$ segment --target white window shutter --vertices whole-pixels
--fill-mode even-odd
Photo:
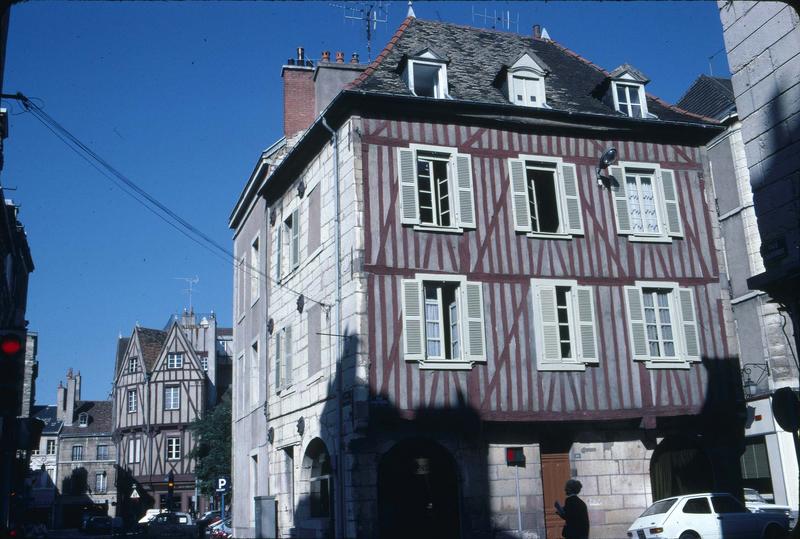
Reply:
[[[556,293],[555,286],[547,285],[537,285],[536,292],[538,296],[538,302],[541,325],[541,333],[542,337],[539,341],[543,347],[539,352],[539,357],[545,362],[560,362],[561,358],[556,301]]]
[[[633,286],[625,286],[625,292],[633,357],[636,360],[644,360],[649,359],[649,351],[643,309],[643,303],[641,289]]]
[[[683,237],[683,231],[679,208],[674,172],[671,170],[661,169],[661,184],[664,197],[665,217],[666,230],[670,236]]]
[[[281,366],[282,360],[281,355],[282,343],[281,341],[283,337],[282,331],[278,331],[275,337],[275,359],[274,370],[275,386],[276,390],[280,390],[282,385],[281,374]]]
[[[282,233],[283,225],[281,222],[276,228],[276,236],[274,245],[275,275],[276,280],[280,281],[282,274]]]
[[[579,340],[582,360],[586,363],[599,363],[599,356],[597,344],[597,339],[596,320],[593,289],[588,286],[580,286],[576,288],[577,304],[577,311]]]
[[[532,232],[529,201],[527,189],[527,182],[525,172],[525,164],[523,160],[517,159],[508,159],[511,186],[512,208],[514,216],[514,226],[516,231],[523,232]]]
[[[300,250],[299,245],[300,235],[299,208],[292,211],[292,228],[291,247],[292,269],[298,267],[299,263],[299,256]]]
[[[413,150],[400,148],[398,152],[399,187],[400,193],[401,222],[405,224],[419,224],[418,192],[416,174],[416,162]]]
[[[613,166],[609,168],[610,175],[614,178],[616,185],[612,183],[611,190],[614,196],[614,205],[616,217],[617,232],[620,234],[631,234],[630,221],[630,215],[628,209],[625,179],[623,168]]]
[[[291,385],[293,376],[293,355],[292,332],[292,326],[287,326],[284,331],[285,346],[284,355],[284,381],[286,386]]]
[[[471,361],[486,361],[487,357],[485,338],[484,315],[483,311],[484,307],[482,289],[482,283],[474,282],[468,282],[463,285],[462,302],[462,330],[464,346],[464,359]]]
[[[690,361],[700,361],[700,351],[698,337],[698,331],[696,313],[696,303],[694,299],[694,291],[690,288],[679,288],[678,292],[680,305],[680,310],[682,322],[685,348],[686,359]]]
[[[475,228],[476,224],[471,156],[466,154],[457,154],[455,157],[456,181],[456,187],[458,206],[458,225],[463,228]]]
[[[408,279],[402,281],[403,293],[403,323],[404,345],[405,349],[404,356],[406,360],[425,360],[424,337],[424,321],[422,301],[422,282],[416,280]]]
[[[583,234],[583,228],[582,211],[580,201],[578,182],[576,168],[574,164],[563,163],[560,168],[560,172],[565,202],[565,220],[566,228],[565,232],[572,234]]]

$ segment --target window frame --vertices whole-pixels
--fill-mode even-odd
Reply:
[[[180,436],[167,436],[165,445],[166,453],[165,457],[167,461],[181,460],[182,456],[182,440]]]
[[[108,474],[104,471],[100,472],[95,472],[95,487],[94,492],[100,494],[107,493],[108,486],[107,475]]]
[[[633,286],[624,287],[629,352],[635,361],[644,362],[647,369],[690,369],[693,364],[701,362],[702,350],[700,339],[700,330],[699,311],[697,307],[697,296],[694,287],[682,287],[677,282],[661,281],[636,281]],[[650,352],[643,298],[643,290],[661,290],[668,291],[669,311],[676,356],[651,356]]]
[[[84,445],[76,444],[72,445],[71,454],[71,462],[78,462],[83,461],[83,449]]]
[[[164,411],[175,411],[180,410],[181,402],[181,390],[180,385],[174,384],[164,385],[164,403],[163,407]],[[171,390],[175,390],[171,397],[169,397]],[[177,400],[177,406],[175,403]]]
[[[136,464],[141,462],[141,438],[138,437],[128,438],[128,447],[127,464]]]
[[[166,368],[171,370],[182,369],[184,364],[184,352],[168,352],[166,360]]]
[[[79,427],[84,428],[88,426],[89,417],[88,413],[84,412],[79,413],[78,425]]]
[[[420,231],[452,233],[464,233],[466,229],[476,229],[476,212],[472,158],[470,154],[460,153],[456,147],[412,143],[405,147],[399,147],[397,154],[397,173],[400,192],[398,199],[400,210],[400,220],[402,225],[413,225],[414,229]],[[420,153],[448,154],[447,175],[448,194],[451,216],[451,224],[446,226],[421,221],[420,206],[420,187],[418,167]]]
[[[51,455],[55,455],[56,453],[56,440],[52,439],[50,439],[46,440],[45,454],[49,456]],[[52,447],[52,452],[51,450]]]
[[[100,444],[96,446],[96,460],[100,461],[103,460],[110,460],[109,457],[110,453],[109,450],[109,446],[106,444]],[[105,455],[104,458],[101,454],[101,448],[105,449],[104,450]]]
[[[677,186],[676,171],[661,167],[659,163],[621,161],[609,168],[609,173],[615,179],[610,188],[613,198],[613,207],[617,234],[627,236],[629,241],[638,242],[671,243],[674,238],[684,238],[684,226]],[[652,185],[659,228],[659,233],[638,232],[633,230],[631,226],[632,219],[629,206],[627,179],[629,172],[640,176],[649,171],[652,175]],[[640,182],[637,178],[637,189],[641,200]],[[644,219],[642,225],[644,229]]]
[[[646,94],[644,90],[644,84],[631,79],[612,80],[612,95],[615,110],[631,118],[636,118],[645,119],[649,118],[649,112],[647,107]],[[633,105],[630,98],[631,97],[630,88],[636,88],[642,113],[642,116],[633,116],[631,113],[631,108]],[[625,91],[627,102],[622,104],[619,100],[618,91],[619,86],[625,87]],[[627,110],[621,110],[624,105]]]
[[[273,366],[273,375],[275,378],[275,393],[279,395],[288,391],[294,383],[292,374],[295,351],[293,347],[292,330],[292,324],[287,324],[274,333],[275,341],[275,354]]]
[[[408,59],[405,69],[405,78],[408,88],[414,96],[432,99],[450,99],[448,88],[447,66],[446,62],[433,56],[429,52],[428,54]],[[416,93],[415,84],[414,65],[429,66],[433,66],[439,68],[436,84],[434,86],[434,96],[420,96]]]
[[[137,356],[132,356],[128,358],[127,373],[130,374],[134,373],[139,372],[139,362]]]
[[[126,393],[127,409],[127,413],[129,414],[138,413],[138,394],[136,389],[129,389]]]

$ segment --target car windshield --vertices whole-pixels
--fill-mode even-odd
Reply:
[[[648,508],[645,512],[639,516],[642,517],[666,513],[675,503],[677,499],[675,498],[670,498],[656,502]]]

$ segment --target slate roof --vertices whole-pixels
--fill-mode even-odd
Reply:
[[[115,373],[119,374],[122,362],[124,361],[124,356],[131,338],[125,337],[119,337],[118,341],[116,357]]]
[[[685,110],[720,120],[736,112],[735,100],[731,80],[727,78],[712,77],[705,75],[701,75],[694,82],[679,101],[678,106]]]
[[[141,360],[147,372],[152,371],[158,357],[162,349],[167,336],[167,332],[155,329],[137,327],[134,332],[138,337],[139,343],[141,348],[142,356]]]
[[[62,430],[62,436],[111,435],[113,430],[112,413],[112,402],[109,400],[105,401],[77,401],[74,412],[73,426],[64,426]],[[87,427],[82,427],[78,425],[79,415],[85,411],[89,416],[89,421]]]
[[[34,405],[32,409],[32,416],[44,422],[44,427],[42,433],[44,435],[57,435],[62,426],[63,422],[57,419],[57,407],[54,405]]]
[[[592,113],[616,117],[625,116],[615,110],[609,95],[610,73],[555,42],[516,34],[411,18],[407,18],[379,56],[349,88],[356,90],[393,95],[412,95],[401,76],[401,66],[405,58],[427,48],[436,50],[447,62],[449,93],[453,99],[480,103],[509,105],[508,99],[494,82],[504,66],[510,66],[523,52],[530,52],[543,60],[551,70],[546,80],[546,102],[552,109],[570,112]],[[704,119],[672,106],[648,94],[648,110],[662,120],[697,123],[704,123]]]

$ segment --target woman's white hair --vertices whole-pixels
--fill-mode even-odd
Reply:
[[[568,479],[565,485],[565,492],[568,494],[579,494],[582,488],[582,483],[575,479]]]

